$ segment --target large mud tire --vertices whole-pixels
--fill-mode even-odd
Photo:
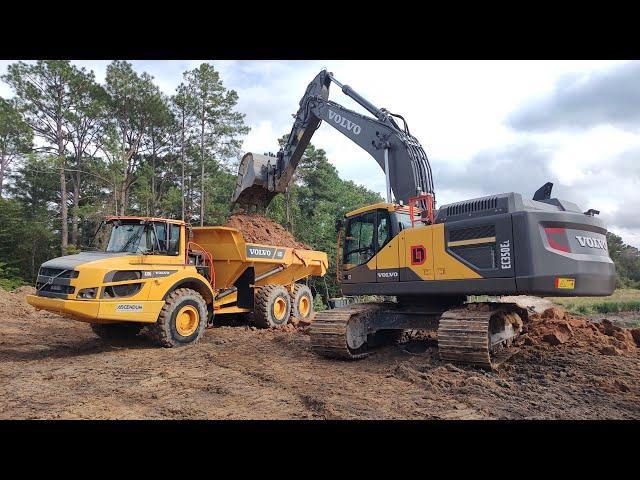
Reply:
[[[255,297],[255,304],[253,318],[254,324],[258,327],[265,328],[282,326],[288,323],[291,313],[291,299],[288,291],[283,286],[277,285],[266,285],[259,290]]]
[[[314,314],[313,299],[312,293],[308,286],[301,284],[294,284],[291,294],[291,317],[295,317],[300,320],[308,322],[312,319]]]
[[[163,347],[176,347],[194,343],[201,337],[207,322],[207,308],[205,300],[198,292],[187,288],[180,288],[175,290],[168,296],[155,324],[149,326],[149,335],[154,343]]]
[[[92,323],[91,326],[92,331],[100,338],[106,340],[116,340],[129,339],[138,335],[144,326],[144,324],[125,322],[127,323],[110,323],[106,324]]]

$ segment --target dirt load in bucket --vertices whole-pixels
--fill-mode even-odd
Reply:
[[[292,234],[275,221],[261,215],[253,213],[236,213],[230,217],[225,226],[235,228],[241,232],[246,242],[301,249],[312,249],[309,246],[296,240]]]

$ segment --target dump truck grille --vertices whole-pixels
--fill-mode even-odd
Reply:
[[[75,292],[75,287],[68,285],[53,284],[37,282],[36,284],[37,294],[41,296],[46,296],[48,295],[43,295],[48,293],[56,295],[61,295],[66,296]]]
[[[37,278],[36,285],[37,295],[41,296],[61,298],[66,298],[75,292],[75,287],[69,285],[70,279],[77,278],[80,272],[74,270],[68,269],[45,267],[41,267]]]
[[[64,278],[77,278],[79,273],[78,271],[66,269],[42,267],[39,272],[39,276],[51,277]]]

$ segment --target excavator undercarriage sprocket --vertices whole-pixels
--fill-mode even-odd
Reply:
[[[440,314],[437,328],[439,353],[442,360],[462,364],[468,364],[484,368],[494,368],[510,357],[514,350],[510,348],[513,341],[521,332],[527,314],[526,310],[514,304],[496,303],[479,303],[446,310]],[[374,316],[389,310],[389,305],[384,303],[363,303],[321,312],[317,316],[310,329],[311,345],[315,352],[326,357],[353,360],[363,358],[373,352],[376,343],[372,343],[370,323]],[[433,330],[433,323],[425,322],[423,330]]]

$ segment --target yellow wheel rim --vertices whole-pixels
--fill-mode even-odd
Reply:
[[[197,330],[199,323],[199,314],[197,309],[189,304],[180,309],[176,317],[176,331],[182,336],[187,337],[193,334]]]
[[[307,317],[309,314],[311,305],[309,300],[308,297],[304,296],[300,298],[299,302],[298,309],[300,313],[303,317]]]
[[[273,305],[273,313],[275,318],[279,321],[283,320],[286,313],[287,307],[286,301],[282,298],[280,297],[275,300],[275,301]]]

